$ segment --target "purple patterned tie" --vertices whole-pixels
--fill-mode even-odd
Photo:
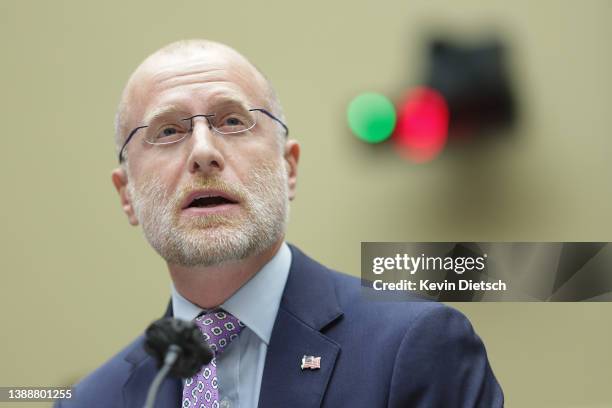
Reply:
[[[202,367],[201,371],[194,376],[186,380],[183,390],[182,408],[218,408],[219,404],[218,381],[216,369],[216,357],[228,347],[231,341],[238,337],[241,330],[245,327],[244,324],[228,312],[221,310],[212,310],[195,318],[194,323],[200,328],[206,341],[215,355],[210,364]]]

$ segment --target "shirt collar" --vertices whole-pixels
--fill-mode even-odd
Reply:
[[[286,243],[283,243],[271,260],[244,285],[220,306],[240,320],[264,342],[268,345],[288,275],[292,258],[292,254]],[[192,303],[179,294],[172,283],[172,304],[174,317],[190,321],[199,315],[204,309]]]

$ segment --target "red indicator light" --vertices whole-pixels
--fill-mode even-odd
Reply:
[[[447,141],[449,121],[449,112],[447,104],[443,96],[432,88],[420,87],[409,91],[406,97],[398,107],[398,113],[396,127],[392,138],[395,148],[401,156],[417,163],[427,162],[435,158],[443,149]]]

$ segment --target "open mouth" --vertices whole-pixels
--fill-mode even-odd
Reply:
[[[207,213],[227,210],[234,205],[239,204],[238,200],[226,193],[218,190],[202,190],[193,192],[184,200],[182,208],[183,211],[190,210],[198,213],[205,212]]]
[[[194,199],[188,204],[186,208],[205,208],[214,207],[227,204],[236,204],[237,202],[229,199],[222,196],[208,196],[204,197],[198,197]]]

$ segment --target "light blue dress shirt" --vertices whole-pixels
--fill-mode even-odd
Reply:
[[[290,268],[292,256],[289,248],[284,241],[276,254],[260,271],[220,306],[243,322],[246,326],[239,335],[217,359],[217,374],[219,381],[220,408],[250,408],[257,407],[268,345]],[[189,301],[179,294],[172,284],[172,305],[175,318],[191,321],[204,310]]]

